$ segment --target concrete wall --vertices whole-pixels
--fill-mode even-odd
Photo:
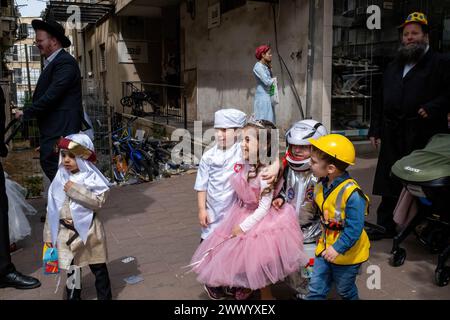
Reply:
[[[224,106],[236,106],[247,113],[253,113],[253,103],[256,83],[252,71],[255,62],[254,51],[259,44],[270,43],[275,50],[275,39],[272,10],[270,4],[250,1],[244,6],[222,14],[220,26],[208,30],[207,23],[208,4],[213,1],[199,0],[196,3],[196,16],[193,21],[183,5],[181,7],[181,23],[184,58],[184,69],[197,69],[196,100],[189,100],[189,110],[197,108],[197,120],[212,121],[214,112]],[[306,82],[309,0],[281,0],[276,12],[279,51],[291,73],[300,96],[303,108],[305,108],[306,96]],[[300,111],[293,94],[288,76],[285,70],[282,71],[277,54],[273,49],[273,73],[279,80],[281,99],[280,103],[276,108],[277,125],[285,129],[300,118]],[[316,83],[322,81],[322,71],[315,73],[314,106],[322,103],[323,87]],[[322,110],[320,105],[319,112],[313,111],[313,115],[321,118]],[[323,1],[318,1],[318,7],[322,9],[319,14],[323,14]],[[315,60],[322,66],[322,56]],[[316,34],[321,35],[321,29],[316,29]],[[322,55],[320,47],[315,54]],[[320,41],[319,46],[324,45]]]
[[[308,108],[306,116],[322,122],[330,132],[331,128],[331,109],[332,75],[332,54],[333,32],[333,1],[313,0],[310,2],[315,5],[314,14],[314,36],[313,40],[314,54],[314,63],[312,81],[312,95],[311,104]]]
[[[119,63],[118,52],[117,48],[119,39],[119,35],[121,28],[126,28],[125,24],[120,22],[122,17],[112,16],[94,28],[87,29],[85,32],[85,42],[83,50],[83,36],[82,32],[77,32],[77,57],[82,56],[82,65],[83,77],[87,79],[87,72],[90,71],[89,62],[89,51],[93,50],[93,78],[101,83],[106,89],[106,102],[110,105],[114,106],[116,111],[122,112],[123,108],[120,103],[122,96],[122,83],[126,81],[151,82],[160,82],[161,68],[161,25],[159,19],[146,19],[145,26],[146,31],[144,39],[131,39],[135,41],[143,40],[148,42],[148,63],[138,63],[134,64],[124,63]],[[105,44],[106,54],[106,71],[100,68],[101,55],[100,46]],[[126,112],[131,112],[131,110],[123,110]],[[129,39],[124,39],[125,43]]]

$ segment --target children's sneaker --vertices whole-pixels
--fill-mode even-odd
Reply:
[[[238,300],[246,300],[252,295],[253,291],[253,290],[245,288],[237,288],[235,294],[235,299]]]
[[[221,300],[225,299],[225,294],[222,288],[220,287],[210,287],[206,285],[204,285],[204,288],[210,299],[215,300]]]

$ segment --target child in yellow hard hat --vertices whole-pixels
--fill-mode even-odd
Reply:
[[[355,159],[355,150],[353,145],[346,137],[336,134],[330,134],[316,139],[309,139],[313,147],[311,157],[311,169],[316,177],[321,178],[314,190],[314,200],[320,212],[322,227],[322,232],[316,250],[316,259],[309,287],[309,293],[305,299],[310,300],[325,299],[334,281],[337,291],[343,299],[358,299],[358,290],[355,283],[361,264],[369,258],[370,243],[364,228],[364,219],[367,212],[369,200],[357,183],[346,170],[349,165],[354,165]]]

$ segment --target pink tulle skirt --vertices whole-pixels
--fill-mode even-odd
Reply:
[[[287,204],[277,211],[272,207],[265,217],[246,233],[236,237],[230,238],[233,227],[239,224],[254,211],[235,203],[227,217],[207,239],[200,244],[193,256],[191,263],[200,262],[192,270],[198,274],[197,281],[212,287],[224,286],[259,289],[282,280],[291,273],[296,272],[301,265],[306,265],[307,257],[303,250],[303,236],[293,207]]]

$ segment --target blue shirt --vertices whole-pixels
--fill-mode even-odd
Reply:
[[[338,253],[343,254],[351,248],[361,236],[364,226],[365,214],[366,200],[358,192],[354,192],[347,201],[345,208],[345,224],[344,229],[337,240],[332,246]],[[324,197],[330,194],[332,190],[345,180],[350,178],[349,172],[345,172],[333,181],[329,187],[327,186],[328,182],[328,178],[323,179],[321,182],[323,186]]]

